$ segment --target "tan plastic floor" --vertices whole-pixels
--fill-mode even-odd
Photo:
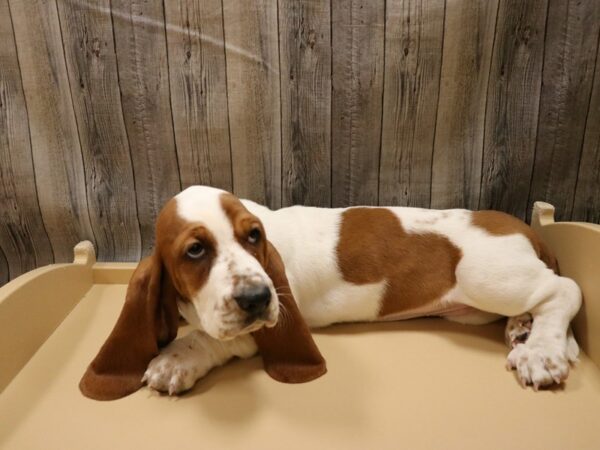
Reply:
[[[153,393],[145,388],[130,397],[112,402],[98,402],[82,397],[77,386],[80,376],[114,324],[124,298],[126,285],[95,285],[0,396],[0,449],[301,449],[600,449],[600,370],[585,356],[572,372],[564,390],[537,392],[519,387],[514,375],[504,369],[506,352],[502,323],[481,327],[460,325],[437,319],[380,324],[342,325],[315,333],[315,338],[328,362],[329,373],[318,380],[303,385],[286,385],[273,381],[261,369],[261,359],[234,362],[209,374],[188,394],[175,399]]]

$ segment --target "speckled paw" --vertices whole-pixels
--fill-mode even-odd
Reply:
[[[549,343],[543,346],[534,346],[528,343],[524,344],[517,344],[513,350],[509,353],[507,360],[507,368],[512,369],[516,369],[519,380],[523,386],[531,385],[536,391],[541,387],[547,387],[556,384],[560,384],[568,377],[569,371],[569,362],[564,350],[560,344]]]

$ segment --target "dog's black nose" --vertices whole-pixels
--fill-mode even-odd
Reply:
[[[237,295],[233,295],[235,300],[241,309],[252,316],[256,316],[264,312],[270,303],[271,295],[270,289],[266,286],[261,285],[257,286],[253,286],[245,288]]]

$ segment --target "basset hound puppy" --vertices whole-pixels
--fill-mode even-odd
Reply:
[[[517,371],[520,381],[535,388],[564,382],[579,350],[568,326],[581,305],[581,293],[574,281],[559,275],[556,260],[532,229],[515,217],[495,211],[436,210],[402,207],[356,207],[335,209],[295,206],[274,211],[216,188],[194,185],[168,201],[157,219],[155,252],[139,264],[129,284],[125,304],[114,329],[80,382],[82,393],[95,399],[119,399],[144,385],[176,395],[189,389],[210,370],[235,357],[246,358],[261,353],[267,373],[281,382],[304,382],[326,373],[325,363],[310,335],[309,327],[320,327],[339,322],[386,321],[433,315],[470,324],[482,324],[507,316],[507,340],[511,347],[506,366]],[[180,314],[195,330],[175,341]]]

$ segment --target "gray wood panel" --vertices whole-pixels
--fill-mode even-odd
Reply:
[[[379,203],[383,205],[397,205],[429,207],[433,150],[440,81],[444,27],[444,0],[429,0],[422,3],[405,0],[388,0],[386,4],[385,83],[383,106],[383,122],[381,164],[379,179]]]
[[[600,223],[600,46],[597,51],[593,89],[586,121],[586,127],[582,152],[577,179],[572,216],[571,220]]]
[[[31,150],[28,119],[9,8],[7,0],[0,0],[0,94],[0,206],[0,250],[0,285],[8,280],[10,265],[10,274],[12,278],[37,267],[53,262],[53,252],[42,219],[37,196]]]
[[[528,203],[528,193],[533,167],[541,86],[547,1],[500,0],[495,42],[488,84],[481,190],[479,209],[496,209],[505,211],[524,219],[530,207]]]
[[[74,115],[61,37],[56,1],[36,2],[9,1],[15,35],[30,128],[31,142],[39,202],[43,219],[57,262],[72,261],[72,250],[75,244],[84,239],[95,240],[90,224],[86,194],[86,183],[76,120]]]
[[[384,65],[385,0],[340,0],[331,3],[332,50],[331,101],[331,167],[332,206],[365,205],[376,205],[378,201],[379,165],[381,142],[382,108]]]
[[[40,264],[72,260],[72,247],[82,239],[94,240],[100,260],[136,260],[152,250],[156,215],[164,203],[183,187],[198,183],[214,185],[275,208],[294,203],[320,205],[378,204],[441,207],[495,208],[526,218],[535,199],[555,203],[558,218],[600,222],[600,2],[573,0],[421,0],[334,0],[261,0],[241,3],[235,0],[0,0],[0,206],[0,284]]]
[[[277,7],[277,0],[258,0],[247,4],[242,8],[237,0],[223,0],[224,25],[226,45],[227,80],[229,119],[231,126],[231,142],[234,192],[240,197],[247,198],[275,208],[281,206],[281,120]]]
[[[556,207],[556,220],[570,219],[572,211],[576,181],[585,129],[585,123],[591,93],[600,21],[600,2],[594,1],[558,0],[550,0],[548,17],[539,120],[538,135],[533,176],[530,188],[529,203],[539,200],[550,202]]]
[[[282,206],[301,204],[319,206],[331,206],[331,33],[330,3],[311,0],[279,0],[280,78],[281,91],[282,187]]]
[[[226,68],[223,29],[223,17],[221,0],[209,0],[198,2],[186,0],[176,0],[164,2],[167,27],[168,60],[173,118],[179,163],[182,188],[197,184],[204,184],[228,190],[232,190],[231,155],[227,101]]]
[[[498,0],[476,2],[462,1],[447,3],[445,19],[443,52],[438,112],[436,124],[431,186],[431,207],[436,208],[463,207],[473,209],[478,208],[481,182],[481,170],[486,104],[486,95],[498,5]]]
[[[138,1],[112,0],[112,18],[115,38],[117,62],[124,120],[129,140],[134,173],[139,223],[141,228],[142,256],[149,254],[154,244],[154,225],[156,217],[163,205],[181,189],[170,101],[164,14],[162,0]]]
[[[141,254],[140,227],[137,216],[135,190],[130,152],[121,107],[111,17],[109,13],[93,14],[86,3],[59,1],[58,8],[73,103],[77,121],[87,181],[86,185],[90,219],[96,240],[98,259],[113,261],[138,260]],[[110,0],[95,1],[97,8],[108,11]]]

